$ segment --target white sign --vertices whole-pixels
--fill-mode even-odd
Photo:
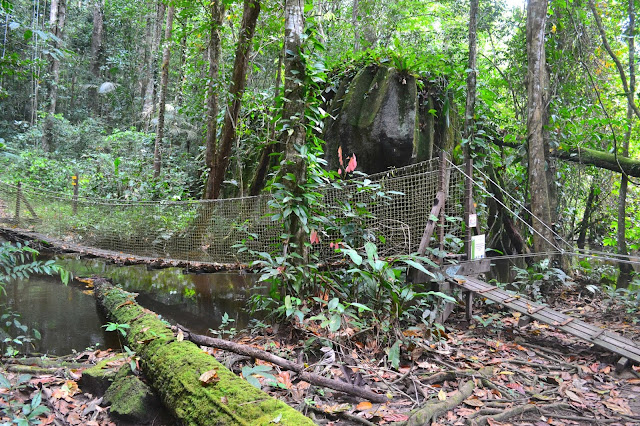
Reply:
[[[477,214],[470,214],[468,218],[468,226],[471,227],[476,227],[477,225]]]
[[[471,260],[480,259],[485,258],[485,234],[474,236],[471,237]]]

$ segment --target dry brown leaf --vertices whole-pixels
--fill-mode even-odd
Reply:
[[[484,402],[476,398],[468,398],[462,402],[464,402],[466,404],[473,407],[480,407],[484,406]]]
[[[200,382],[205,385],[207,384],[214,383],[220,380],[220,379],[216,370],[212,369],[201,374],[199,378]]]
[[[581,398],[575,393],[570,390],[565,390],[565,394],[567,397],[575,402],[582,404],[584,403],[583,399]]]
[[[630,409],[629,407],[624,407],[620,405],[613,402],[607,401],[603,401],[603,404],[613,411],[618,413],[620,414],[632,416],[633,414]]]
[[[368,410],[372,408],[372,403],[368,401],[363,401],[359,403],[358,403],[355,410],[360,411]]]

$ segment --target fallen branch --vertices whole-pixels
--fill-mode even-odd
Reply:
[[[446,381],[451,381],[461,377],[479,377],[483,379],[487,379],[492,376],[494,371],[493,367],[484,367],[479,370],[474,370],[470,369],[462,370],[447,371],[439,372],[430,376],[425,379],[421,380],[421,383],[427,385],[438,383]]]
[[[180,325],[180,328],[186,337],[192,342],[199,345],[208,346],[263,360],[269,362],[278,366],[285,370],[293,371],[297,373],[300,379],[314,385],[333,389],[375,402],[382,403],[389,401],[387,396],[379,394],[361,387],[356,386],[350,383],[328,378],[306,371],[304,365],[298,364],[257,348],[217,338],[192,333]]]
[[[471,420],[471,425],[476,426],[483,426],[487,425],[489,419],[498,421],[502,421],[528,412],[539,408],[535,405],[531,404],[526,404],[515,407],[511,409],[505,410],[498,414],[493,414],[485,415],[480,417],[476,420]]]
[[[491,414],[480,417],[475,420],[471,420],[470,424],[473,426],[484,426],[488,424],[489,420],[502,421],[507,420],[513,417],[521,415],[534,410],[541,411],[541,410],[564,409],[571,407],[564,403],[559,403],[555,404],[550,404],[545,406],[541,406],[530,404],[522,405],[506,410],[505,410],[498,414]],[[552,416],[551,414],[547,414],[548,416]]]
[[[460,385],[459,390],[449,397],[444,401],[435,403],[430,403],[414,412],[406,422],[405,426],[420,426],[430,424],[441,415],[459,405],[467,398],[471,395],[475,387],[473,380],[470,380],[465,383]]]

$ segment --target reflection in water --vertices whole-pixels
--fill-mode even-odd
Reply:
[[[12,282],[6,286],[6,297],[2,298],[3,304],[10,307],[13,311],[20,314],[20,322],[41,333],[42,339],[34,342],[35,348],[26,348],[16,347],[21,352],[29,352],[33,351],[58,355],[70,354],[74,350],[81,351],[90,346],[98,344],[102,347],[119,347],[116,336],[101,329],[102,320],[99,316],[93,296],[82,293],[78,287],[73,285],[64,286],[57,277],[41,276],[34,276],[29,279]]]
[[[94,275],[107,277],[127,291],[138,293],[136,300],[143,306],[159,314],[171,322],[177,322],[197,333],[206,334],[210,328],[215,329],[220,326],[222,317],[225,312],[234,320],[233,326],[237,328],[245,328],[252,317],[245,309],[250,295],[256,291],[257,278],[256,274],[248,274],[235,272],[206,274],[187,274],[177,267],[158,270],[149,270],[143,265],[121,267],[93,259],[84,259],[64,258],[57,261],[78,276],[89,276]]]
[[[246,327],[252,317],[246,310],[248,300],[251,294],[256,291],[257,276],[253,274],[229,273],[201,274],[185,274],[181,269],[175,268],[149,271],[142,265],[120,267],[94,259],[90,260],[64,257],[55,260],[77,277],[96,275],[109,278],[124,289],[138,294],[136,300],[143,306],[159,314],[171,323],[179,323],[197,333],[206,334],[209,329],[217,329],[225,312],[235,321],[231,326],[238,329]],[[77,282],[64,286],[57,277],[42,276],[14,282],[7,286],[7,297],[0,300],[21,315],[23,323],[38,330],[42,335],[42,341],[37,344],[35,351],[59,355],[67,354],[75,350],[80,351],[97,343],[102,347],[120,348],[115,332],[105,333],[101,327],[104,319],[99,317],[93,296],[82,292],[85,287]]]

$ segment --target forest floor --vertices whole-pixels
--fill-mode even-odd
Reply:
[[[403,335],[414,343],[403,349],[404,357],[399,369],[395,370],[380,360],[386,359],[382,348],[376,347],[374,339],[358,341],[356,337],[351,339],[352,347],[341,346],[330,356],[336,360],[328,363],[321,360],[315,368],[336,379],[346,377],[339,364],[350,366],[374,390],[393,395],[389,403],[373,404],[334,391],[315,389],[306,382],[298,381],[288,372],[277,372],[278,387],[265,387],[274,396],[302,410],[320,424],[334,425],[349,424],[387,424],[407,420],[412,410],[438,404],[442,407],[451,404],[433,424],[446,425],[480,424],[499,425],[640,425],[640,366],[633,366],[619,373],[614,368],[619,357],[546,325],[535,322],[519,327],[519,315],[501,310],[499,306],[476,303],[476,311],[484,326],[478,320],[468,325],[462,313],[454,315],[446,324],[446,331],[437,342],[419,328],[406,330]],[[555,310],[563,311],[585,321],[619,333],[635,341],[640,341],[640,323],[636,314],[627,314],[623,306],[609,305],[606,311],[601,308],[606,305],[600,297],[585,297],[576,290],[562,293],[552,305]],[[285,331],[257,336],[244,336],[239,342],[268,349],[294,360],[309,332],[289,328]],[[453,402],[459,394],[463,384],[471,380],[476,383],[474,389],[457,404]]]
[[[352,397],[343,393],[313,386],[296,378],[294,373],[280,370],[277,366],[211,348],[204,348],[239,374],[243,366],[256,363],[269,366],[278,384],[260,377],[264,390],[304,412],[320,425],[390,424],[407,420],[413,410],[432,406],[446,407],[433,425],[487,424],[492,425],[640,425],[640,366],[633,366],[620,373],[615,370],[616,356],[548,326],[533,322],[523,327],[518,327],[519,315],[500,310],[499,305],[485,305],[480,302],[475,305],[480,320],[468,325],[462,312],[451,317],[439,339],[431,338],[423,328],[412,328],[403,333],[413,344],[402,348],[403,360],[397,370],[386,364],[384,350],[371,338],[358,340],[358,334],[351,336],[348,345],[335,345],[314,363],[301,354],[305,341],[317,332],[311,329],[285,328],[269,328],[254,335],[235,336],[236,342],[264,349],[283,357],[311,363],[310,370],[337,379],[350,375],[375,391],[392,396],[388,403],[378,404]],[[45,406],[50,410],[38,416],[41,424],[100,425],[116,425],[99,396],[86,393],[78,384],[83,369],[118,353],[110,350],[83,352],[62,360],[81,364],[65,367],[40,369],[3,358],[2,374],[12,384],[2,381],[0,385],[3,413],[0,422],[11,421],[10,412],[23,413],[24,407]],[[605,305],[599,297],[586,298],[576,291],[567,291],[555,299],[554,309],[567,312],[583,320],[620,333],[636,341],[640,341],[640,325],[634,317],[615,305],[603,310]],[[455,401],[466,388],[470,393]],[[468,386],[470,381],[476,385],[472,389]],[[124,361],[114,358],[113,363]]]

